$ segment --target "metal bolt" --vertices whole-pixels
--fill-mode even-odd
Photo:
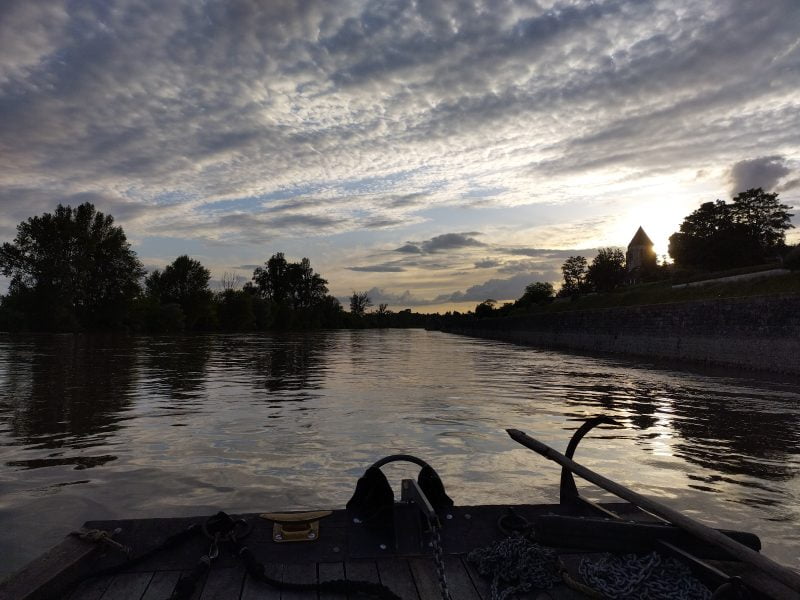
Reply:
[[[451,520],[453,519],[453,515],[451,514],[447,514],[446,517],[447,520]]]
[[[315,539],[316,536],[314,532],[310,532],[307,534],[307,538],[310,539]]]
[[[340,552],[340,548],[338,546],[334,546],[332,549],[334,553],[338,553]]]
[[[471,520],[471,515],[467,513],[467,514],[464,515],[464,518],[469,520],[470,518]]]
[[[380,544],[379,547],[382,550],[386,550],[387,548],[386,544]]]
[[[283,536],[280,534],[275,534],[274,536],[274,540],[279,541],[283,539]]]
[[[362,521],[358,518],[353,518],[353,523],[358,524],[360,524]]]

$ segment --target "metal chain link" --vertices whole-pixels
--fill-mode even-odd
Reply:
[[[443,559],[443,552],[441,536],[440,532],[441,528],[438,523],[432,523],[430,531],[431,533],[431,543],[433,550],[433,554],[436,571],[441,593],[442,600],[452,600],[449,590],[445,571],[445,567]]]
[[[605,597],[623,600],[645,599],[650,600],[708,600],[711,596],[711,591],[693,576],[688,566],[674,558],[664,558],[656,552],[645,555],[626,554],[621,556],[605,553],[599,556],[585,557],[580,562],[578,571],[585,583]]]
[[[556,553],[552,549],[542,546],[531,541],[518,532],[514,532],[511,536],[486,548],[473,550],[468,556],[468,560],[476,565],[478,572],[485,577],[491,577],[491,600],[505,600],[515,595],[537,589],[550,589],[555,584],[561,581],[558,571]]]

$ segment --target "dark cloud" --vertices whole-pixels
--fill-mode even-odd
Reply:
[[[596,249],[563,249],[559,250],[534,248],[514,247],[503,247],[497,251],[507,254],[521,256],[526,256],[534,258],[553,259],[565,259],[571,256],[580,255],[585,255],[591,253],[595,253]]]
[[[767,191],[771,191],[776,188],[779,181],[791,172],[787,165],[784,157],[775,155],[740,161],[733,165],[729,176],[731,185],[730,192],[732,196],[752,188],[762,188]]]
[[[409,242],[398,248],[394,250],[395,252],[411,254],[418,254],[422,253],[421,248],[413,243]]]
[[[522,296],[526,286],[535,281],[553,281],[558,279],[554,272],[535,272],[521,273],[507,279],[492,279],[480,284],[469,287],[463,292],[459,291],[438,296],[433,303],[472,301],[480,302],[487,299],[504,300],[515,300]]]
[[[351,266],[346,268],[352,271],[363,272],[402,272],[406,270],[402,267],[395,264],[377,264],[379,265],[356,266]]]
[[[421,247],[424,252],[432,253],[447,250],[451,250],[463,248],[485,246],[486,244],[475,239],[468,234],[454,233],[449,233],[436,236],[431,239],[421,243]],[[470,234],[475,236],[475,233]]]
[[[481,269],[499,267],[503,262],[495,259],[488,258],[481,260],[475,262],[474,265],[476,269]]]

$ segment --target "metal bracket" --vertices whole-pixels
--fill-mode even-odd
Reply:
[[[610,417],[600,415],[586,420],[575,432],[572,437],[564,454],[568,458],[572,459],[579,443],[582,439],[590,430],[599,425],[604,424],[622,426],[619,422]],[[572,474],[567,468],[562,468],[560,484],[560,503],[564,504],[574,502],[579,499],[579,494]]]
[[[263,513],[260,517],[273,521],[273,541],[278,543],[293,542],[305,542],[314,541],[319,538],[319,520],[332,514],[332,511],[316,511],[304,513]]]

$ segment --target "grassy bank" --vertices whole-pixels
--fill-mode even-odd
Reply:
[[[796,272],[780,276],[760,278],[744,281],[710,283],[702,286],[674,288],[672,282],[659,282],[631,287],[619,292],[582,296],[566,302],[555,302],[551,304],[532,308],[530,312],[556,312],[608,308],[627,306],[661,304],[723,298],[731,298],[800,293],[800,273]]]

